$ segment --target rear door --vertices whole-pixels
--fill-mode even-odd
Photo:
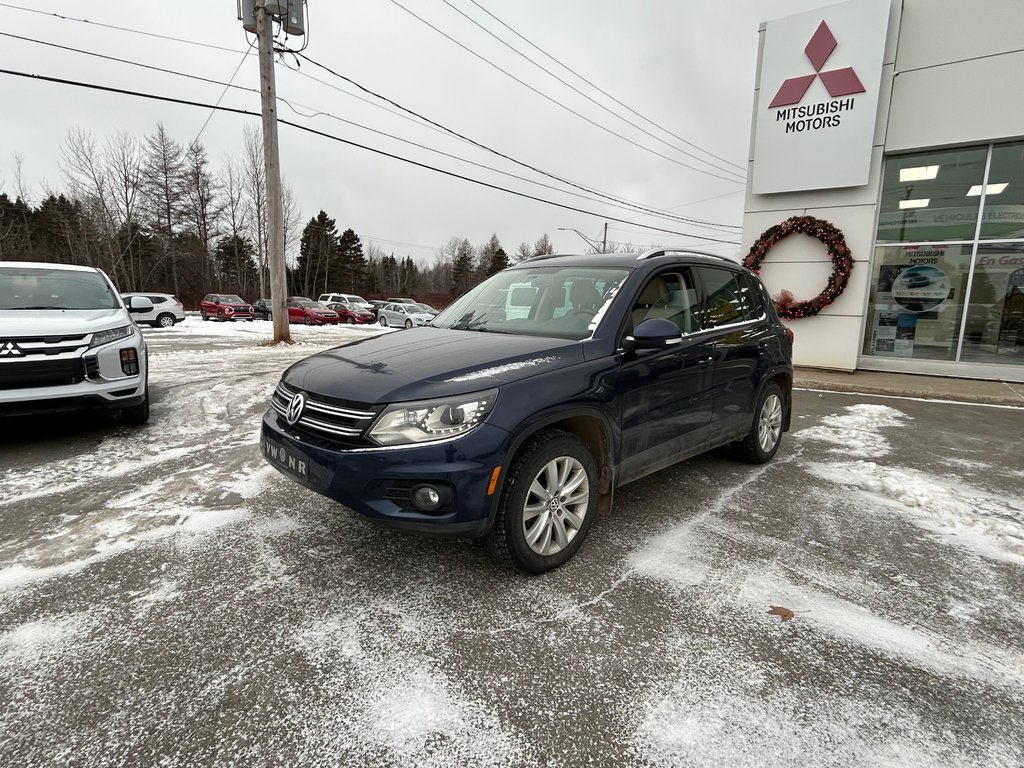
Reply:
[[[703,286],[703,299],[697,317],[715,359],[710,367],[711,387],[714,393],[713,414],[710,426],[712,441],[717,444],[735,439],[748,431],[753,418],[754,401],[765,364],[765,354],[773,338],[762,296],[748,275],[725,267],[697,266],[695,271]]]

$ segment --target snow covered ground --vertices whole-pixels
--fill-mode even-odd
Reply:
[[[0,435],[0,765],[704,766],[1024,766],[1024,473],[1019,450],[1024,411],[798,391],[793,427],[774,463],[750,468],[716,452],[622,488],[576,558],[557,572],[532,578],[501,569],[471,543],[423,538],[383,529],[291,483],[264,463],[258,452],[258,424],[282,369],[314,351],[384,332],[380,327],[292,328],[295,345],[272,345],[270,323],[217,324],[192,318],[172,329],[148,329],[155,403],[145,429],[62,423]],[[767,612],[774,605],[794,612],[788,621]]]

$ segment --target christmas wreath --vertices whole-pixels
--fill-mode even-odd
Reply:
[[[817,239],[825,245],[833,265],[833,270],[824,290],[815,297],[806,301],[796,301],[790,291],[782,290],[779,297],[773,297],[780,316],[787,319],[794,319],[816,315],[842,294],[848,282],[853,266],[853,259],[842,232],[828,221],[809,216],[795,216],[766,230],[752,246],[744,261],[744,266],[759,275],[761,263],[769,251],[779,242],[794,233],[802,233]]]

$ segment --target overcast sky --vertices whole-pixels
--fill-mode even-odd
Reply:
[[[293,50],[306,42],[305,61],[288,55],[277,63],[277,85],[282,119],[391,154],[588,213],[518,197],[283,125],[280,129],[282,173],[299,201],[303,224],[320,210],[387,252],[428,262],[452,236],[480,245],[495,233],[508,252],[547,233],[560,252],[583,251],[586,243],[570,227],[599,242],[608,223],[608,241],[647,245],[687,245],[736,256],[739,246],[703,240],[692,235],[736,242],[742,215],[759,23],[830,4],[825,0],[384,0],[310,0],[307,36],[286,41]],[[216,104],[259,113],[258,66],[231,0],[167,3],[154,0],[2,0],[2,69]],[[241,155],[243,127],[258,118],[98,91],[0,74],[4,105],[0,131],[0,191],[16,194],[16,156],[21,158],[22,182],[30,200],[64,187],[58,153],[69,131],[77,126],[104,142],[121,129],[141,139],[160,123],[182,145],[199,137],[216,169],[227,155]],[[543,175],[423,123],[340,79],[318,64],[481,145],[552,176]],[[15,35],[239,86],[232,88],[10,37]],[[675,216],[731,225],[720,230],[617,206],[603,195]],[[679,234],[643,230],[640,224],[670,229]],[[584,192],[551,176],[594,190]]]

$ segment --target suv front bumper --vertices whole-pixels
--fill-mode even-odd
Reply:
[[[500,467],[511,444],[511,435],[503,429],[485,424],[454,440],[429,444],[350,449],[339,449],[329,441],[293,431],[272,408],[264,415],[260,442],[261,452],[269,463],[291,479],[366,516],[396,528],[445,536],[474,537],[483,535],[490,528],[501,482],[488,494],[495,469]],[[453,491],[453,501],[446,509],[430,513],[416,510],[406,497],[409,487],[421,483],[444,485]]]

